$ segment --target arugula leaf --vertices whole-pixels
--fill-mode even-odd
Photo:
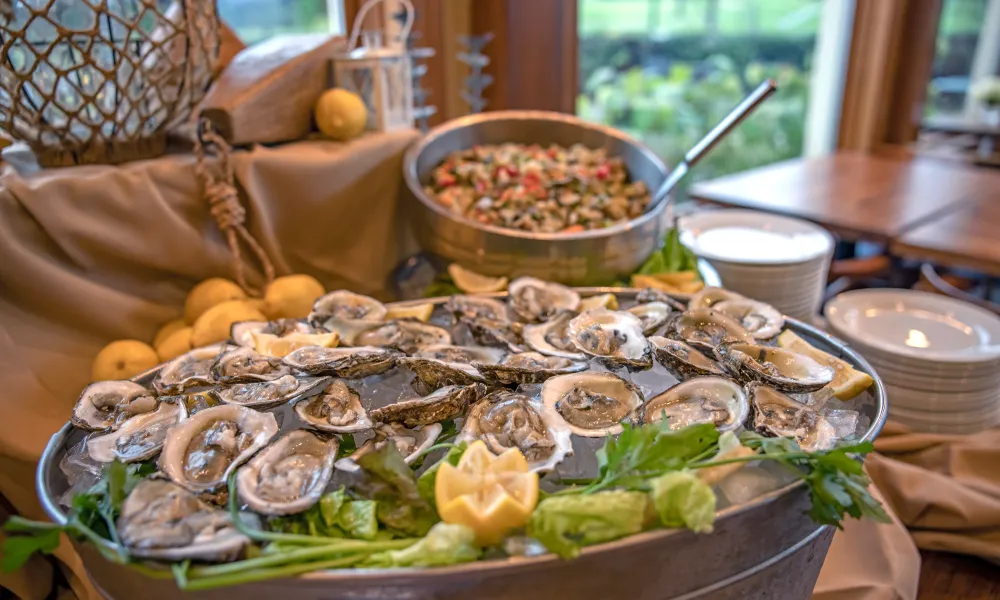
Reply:
[[[550,496],[540,502],[533,512],[527,527],[527,534],[541,542],[549,550],[564,558],[572,558],[578,555],[582,546],[618,539],[642,531],[646,519],[649,497],[644,492],[620,491],[605,491],[588,495],[564,496]]]
[[[449,449],[448,453],[439,461],[424,471],[417,479],[417,485],[420,496],[436,511],[435,492],[436,477],[442,463],[447,462],[456,467],[467,446],[464,442],[457,446]]]
[[[43,523],[37,524],[13,515],[5,524],[4,530],[10,533],[19,533],[28,535],[14,535],[5,537],[2,547],[2,559],[0,559],[0,571],[7,573],[12,572],[21,568],[35,552],[50,554],[58,547],[63,529],[53,524]]]
[[[390,528],[410,535],[423,536],[439,520],[434,510],[420,494],[415,475],[405,462],[402,455],[393,443],[381,442],[376,445],[374,450],[358,457],[357,461],[367,476],[356,488],[369,499],[377,501],[376,514],[378,521]]]
[[[710,486],[705,483],[690,471],[671,471],[651,481],[651,498],[663,525],[667,527],[685,527],[699,533],[711,533],[716,513],[716,497]]]
[[[378,567],[423,567],[442,566],[474,561],[479,558],[480,552],[474,545],[475,532],[470,528],[462,525],[439,522],[432,527],[423,539],[405,549],[380,552],[370,555],[361,566]]]

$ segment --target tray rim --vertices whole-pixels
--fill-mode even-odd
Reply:
[[[311,572],[296,577],[300,579],[361,582],[384,579],[388,576],[404,575],[419,579],[489,572],[526,567],[540,567],[563,560],[551,552],[538,556],[485,560],[443,567],[421,568],[340,569]],[[860,441],[872,441],[881,433],[888,416],[888,402],[884,384],[869,363],[845,342],[809,324],[786,316],[785,327],[797,333],[805,333],[811,338],[817,338],[834,348],[841,357],[873,378],[872,386],[876,404],[876,414]],[[45,513],[57,524],[66,525],[67,517],[49,489],[47,475],[50,470],[57,467],[55,459],[66,437],[74,426],[68,420],[50,439],[46,445],[36,470],[36,491]],[[686,531],[678,529],[655,529],[608,542],[585,547],[581,551],[581,556],[594,556],[629,547],[653,543]],[[757,497],[749,502],[727,507],[717,512],[717,522],[751,510],[757,510],[770,504],[785,495],[804,487],[804,482],[797,481]],[[574,287],[583,296],[611,293],[616,295],[633,296],[641,290],[634,288],[599,287]],[[406,306],[444,303],[448,297],[440,296],[388,303],[387,306]],[[138,381],[156,375],[162,364],[134,377]],[[507,297],[506,291],[475,295],[494,297]],[[678,299],[686,299],[686,295],[669,294]],[[816,524],[817,530],[826,526]]]

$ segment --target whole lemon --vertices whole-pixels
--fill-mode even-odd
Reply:
[[[212,307],[226,301],[233,300],[242,300],[246,298],[245,292],[233,281],[222,278],[211,278],[198,283],[189,293],[185,302],[185,321],[192,326],[202,314]]]
[[[323,134],[335,140],[345,141],[360,135],[366,127],[368,118],[368,112],[364,102],[360,96],[347,90],[339,88],[326,90],[319,98],[315,106],[314,115],[317,126]]]
[[[155,348],[159,347],[163,341],[175,332],[186,327],[187,325],[184,318],[180,318],[169,321],[159,329],[154,338],[152,345]]]
[[[315,300],[324,294],[325,290],[321,283],[311,276],[303,274],[296,274],[277,278],[266,288],[264,296],[265,303],[263,311],[269,319],[290,318],[304,318],[310,313]]]
[[[92,381],[128,379],[161,363],[155,350],[146,343],[136,340],[118,340],[106,345],[96,356],[92,365]]]
[[[192,327],[191,342],[192,347],[196,348],[229,339],[231,326],[235,322],[255,320],[260,321],[268,320],[261,312],[243,300],[229,300],[211,307],[200,316]]]
[[[167,336],[154,346],[161,362],[165,362],[192,350],[192,341],[193,327],[182,327]]]

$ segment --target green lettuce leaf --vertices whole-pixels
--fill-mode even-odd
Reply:
[[[373,554],[364,561],[361,566],[376,567],[425,567],[442,566],[474,561],[478,559],[480,552],[474,545],[475,534],[472,529],[462,525],[450,524],[439,522],[430,529],[424,538],[407,548],[400,550],[386,551]]]
[[[693,473],[688,471],[673,471],[651,480],[651,497],[662,524],[667,527],[686,527],[696,532],[711,533],[715,517],[716,497],[711,488]]]
[[[447,454],[439,461],[424,471],[417,479],[418,490],[422,498],[436,510],[435,493],[435,486],[437,474],[442,463],[447,462],[456,467],[467,446],[464,442],[456,447],[450,448]]]
[[[50,554],[58,547],[63,528],[50,524],[36,524],[15,516],[10,518],[4,526],[4,530],[9,533],[17,533],[22,535],[5,536],[2,547],[2,560],[0,560],[0,570],[5,573],[12,572],[22,567],[35,552]]]
[[[394,444],[382,442],[373,450],[356,459],[367,477],[357,486],[357,491],[369,499],[377,501],[376,516],[379,522],[392,529],[413,536],[424,536],[439,519],[434,509],[420,494],[415,475]]]
[[[607,491],[586,495],[550,496],[541,501],[535,509],[527,526],[528,535],[537,539],[548,549],[564,558],[577,557],[582,546],[613,540],[640,532],[645,524],[648,505],[648,495],[642,492],[618,491]]]

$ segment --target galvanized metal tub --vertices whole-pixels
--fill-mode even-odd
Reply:
[[[693,599],[720,600],[748,598],[790,600],[809,598],[833,534],[832,528],[815,525],[805,513],[811,505],[804,485],[792,484],[745,503],[720,510],[712,535],[696,534],[686,530],[657,530],[584,549],[579,558],[565,561],[551,555],[486,561],[435,569],[354,569],[313,573],[295,578],[268,581],[217,590],[184,593],[185,599],[228,600],[235,594],[243,600],[268,600],[276,596],[309,600],[405,599],[410,600],[549,600],[553,599],[592,600],[619,598],[639,600]],[[181,594],[166,569],[159,578],[105,560],[92,545],[73,541],[95,586],[109,599],[169,600]],[[875,378],[860,409],[870,422],[862,439],[873,440],[885,424],[888,408],[884,386],[868,362],[840,341],[800,321],[788,320],[786,326],[820,349],[839,357]],[[66,487],[58,465],[67,448],[83,435],[67,423],[48,443],[37,470],[37,491],[47,514],[58,524],[67,519],[57,500]],[[611,292],[624,296],[636,291],[607,288],[580,288],[582,295]],[[156,369],[137,377],[141,381],[151,379]]]
[[[457,217],[424,191],[424,185],[433,169],[451,153],[477,145],[507,142],[570,145],[579,143],[591,148],[605,148],[611,156],[623,157],[632,179],[644,181],[650,190],[656,190],[666,177],[667,167],[650,149],[618,130],[587,122],[565,114],[540,111],[498,111],[458,118],[434,129],[408,151],[404,159],[404,176],[411,196],[403,206],[415,236],[423,249],[446,260],[488,275],[529,275],[570,285],[591,285],[608,284],[635,271],[662,240],[668,224],[665,211],[670,196],[655,201],[643,215],[629,222],[604,229],[569,234],[537,233],[507,229]]]

